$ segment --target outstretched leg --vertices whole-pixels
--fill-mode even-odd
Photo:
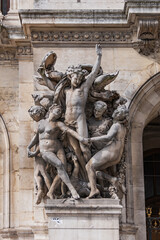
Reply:
[[[51,186],[51,179],[49,175],[46,170],[46,164],[42,157],[40,157],[36,156],[35,158],[36,168],[37,170],[37,167],[40,173],[44,179],[44,181],[48,189],[49,190]]]
[[[71,193],[73,197],[73,198],[78,199],[80,198],[77,192],[71,183],[67,173],[65,170],[63,163],[61,162],[53,152],[42,152],[42,156],[44,160],[48,162],[52,165],[57,168],[58,174],[59,176],[62,180],[67,186],[71,192]]]
[[[88,175],[89,180],[91,189],[91,191],[88,197],[88,198],[92,198],[100,194],[100,193],[97,187],[96,182],[96,173],[94,167],[94,163],[93,165],[94,160],[92,157],[88,163],[87,162],[86,168]]]
[[[81,114],[77,120],[77,131],[79,135],[85,138],[88,138],[88,129],[86,121],[86,117],[82,114],[82,116]],[[87,163],[91,157],[91,152],[88,146],[84,145],[85,144],[80,143],[80,147],[84,157],[85,161],[85,163]]]
[[[43,196],[43,180],[41,175],[39,175],[39,169],[37,167],[39,166],[36,166],[34,176],[35,180],[37,184],[38,189],[37,196],[36,204],[40,204]]]
[[[57,157],[60,159],[64,166],[65,170],[67,169],[67,163],[64,150],[62,149],[64,148],[60,148],[57,153]],[[61,197],[63,198],[66,194],[66,186],[64,182],[62,180],[61,183],[61,195],[62,193]]]
[[[68,140],[70,145],[73,149],[73,150],[79,161],[80,166],[81,168],[80,167],[80,172],[84,180],[87,180],[88,179],[87,174],[85,168],[85,160],[83,156],[82,152],[80,148],[80,146],[77,140],[71,136],[68,136]]]
[[[53,195],[55,191],[61,182],[61,180],[59,176],[60,175],[56,175],[50,188],[47,194],[47,195],[50,199],[54,199],[54,195]]]

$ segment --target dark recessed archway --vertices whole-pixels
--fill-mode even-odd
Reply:
[[[158,73],[152,77],[141,87],[132,100],[130,106],[129,105],[130,111],[130,132],[128,138],[128,154],[127,158],[129,167],[131,166],[128,170],[128,178],[127,182],[128,184],[128,188],[130,188],[128,196],[128,207],[132,202],[133,210],[134,223],[138,226],[138,230],[136,235],[136,239],[146,239],[145,235],[146,231],[146,221],[145,204],[144,175],[143,152],[143,133],[144,129],[147,125],[147,124],[160,115],[160,73]]]

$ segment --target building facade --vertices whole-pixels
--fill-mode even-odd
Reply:
[[[57,57],[56,68],[63,72],[71,65],[82,63],[94,64],[95,52],[95,44],[100,43],[103,51],[102,64],[103,70],[108,73],[120,71],[115,81],[108,85],[108,90],[115,90],[128,101],[127,106],[129,110],[129,129],[125,146],[126,152],[125,158],[126,164],[126,187],[127,191],[122,203],[123,207],[120,219],[119,231],[121,240],[147,240],[146,216],[158,218],[160,214],[160,116],[160,25],[160,0],[154,0],[116,0],[112,1],[108,0],[65,0],[61,1],[55,0],[32,0],[28,1],[11,0],[9,1],[1,1],[1,10],[0,17],[1,21],[0,44],[0,239],[15,239],[19,240],[26,239],[48,239],[48,218],[44,209],[45,203],[35,206],[34,176],[34,160],[27,157],[26,148],[32,137],[35,127],[27,111],[33,103],[31,95],[37,88],[33,80],[42,59],[48,51],[56,51]],[[149,240],[159,239],[160,235],[158,231],[152,233]]]

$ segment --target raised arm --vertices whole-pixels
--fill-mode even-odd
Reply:
[[[31,151],[30,151],[32,147],[38,144],[39,142],[39,136],[38,131],[34,136],[30,142],[30,143],[27,148],[28,157],[33,157],[37,155],[40,151],[39,152],[39,147],[35,149],[37,150],[33,152]]]
[[[37,76],[37,82],[41,85],[47,86],[50,90],[54,91],[55,89],[56,82],[52,81],[46,76],[44,67],[40,66],[37,71],[40,75],[41,75],[42,79],[41,81],[39,77],[39,80]]]
[[[100,44],[96,44],[96,48],[97,58],[95,63],[90,74],[88,75],[85,83],[87,88],[90,88],[92,85],[99,71],[100,67],[102,54],[102,50]]]
[[[113,124],[109,130],[107,135],[103,135],[98,137],[93,137],[89,139],[91,141],[89,142],[99,141],[103,141],[108,142],[112,140],[113,140],[113,138],[117,135],[118,131],[118,125],[117,124]]]

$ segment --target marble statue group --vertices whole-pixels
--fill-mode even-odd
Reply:
[[[45,55],[38,69],[39,76],[34,77],[35,83],[44,87],[45,91],[41,93],[37,91],[32,96],[35,103],[28,111],[31,117],[37,124],[37,129],[35,134],[28,146],[28,157],[35,158],[35,172],[34,174],[37,192],[37,198],[36,203],[39,204],[44,199],[48,197],[51,199],[58,198],[67,198],[71,197],[75,199],[84,198],[121,198],[125,191],[125,153],[124,148],[127,129],[127,123],[128,111],[126,105],[126,99],[122,97],[115,91],[106,90],[106,86],[116,79],[118,72],[104,74],[101,65],[102,51],[101,46],[97,43],[96,48],[97,59],[94,65],[88,64],[83,64],[76,66],[69,66],[65,73],[60,72],[55,69],[55,65],[57,57],[56,53],[51,51]]]

